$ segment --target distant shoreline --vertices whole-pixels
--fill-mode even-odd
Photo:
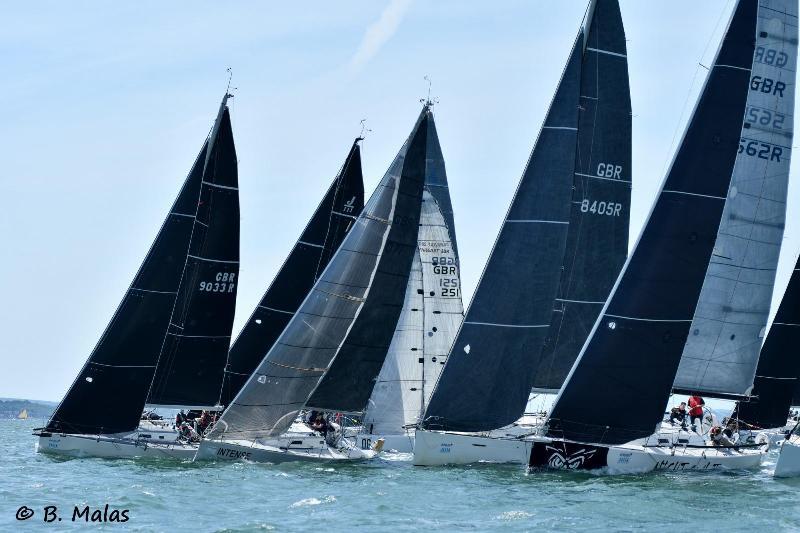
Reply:
[[[57,404],[53,402],[34,400],[6,398],[0,398],[0,419],[17,419],[22,411],[26,412],[28,418],[49,418]]]

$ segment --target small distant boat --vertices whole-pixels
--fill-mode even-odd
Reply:
[[[27,409],[23,408],[19,413],[17,416],[17,419],[24,420],[28,419],[28,414]]]

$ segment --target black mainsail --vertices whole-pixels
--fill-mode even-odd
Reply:
[[[147,400],[149,406],[175,406],[195,408],[215,408],[218,403],[234,317],[239,271],[239,226],[240,222],[237,161],[228,107],[223,103],[209,145],[190,245],[178,293]]]
[[[424,181],[427,116],[423,111],[410,135],[336,253],[280,336],[209,434],[210,439],[240,439],[251,440],[279,435],[288,429],[328,370],[350,367],[361,376],[346,377],[358,384],[368,382],[372,384],[379,371],[401,309],[416,248]],[[345,411],[354,396],[343,394],[340,403],[335,397],[331,406],[323,396],[324,406],[337,411]],[[353,365],[347,361],[336,362],[341,358],[356,358],[359,364]]]
[[[533,152],[464,321],[425,414],[423,424],[426,428],[459,431],[483,431],[499,428],[516,421],[523,412],[532,388],[558,390],[601,307],[626,256],[630,199],[631,123],[624,30],[617,0],[599,0],[591,4],[584,26],[580,31]]]
[[[571,213],[560,283],[550,326],[533,384],[535,391],[558,392],[588,336],[616,280],[628,252],[632,168],[631,107],[625,32],[618,2],[614,0],[600,0],[595,2],[587,20],[588,31],[582,63],[578,134]]]
[[[750,81],[758,16],[758,0],[741,0],[737,6],[681,144],[644,228],[591,334],[553,406],[548,423],[548,435],[554,438],[615,445],[652,435],[660,421],[680,360],[715,243],[737,156]]]
[[[793,395],[800,382],[800,359],[797,355],[797,348],[800,344],[800,257],[797,262],[761,352],[756,375],[753,396],[749,402],[739,402],[733,416],[751,426],[758,428],[780,428],[786,425],[788,412],[793,402]]]
[[[182,279],[198,210],[202,182],[206,179],[209,143],[214,144],[213,137],[219,128],[215,127],[205,143],[143,262],[109,324],[64,398],[53,414],[46,427],[47,431],[84,434],[110,434],[136,429],[155,370]],[[224,100],[221,109],[226,109]]]
[[[220,405],[227,405],[231,402],[282,332],[338,248],[364,207],[364,190],[359,141],[359,137],[352,145],[343,165],[287,258],[230,349],[220,401]]]

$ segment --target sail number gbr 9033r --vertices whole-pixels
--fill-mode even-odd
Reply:
[[[199,290],[206,292],[229,293],[233,292],[235,289],[235,273],[217,272],[215,278],[215,282],[200,281]]]

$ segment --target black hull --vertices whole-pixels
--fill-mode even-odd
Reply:
[[[594,470],[604,468],[608,466],[607,456],[610,448],[555,440],[551,442],[535,442],[531,452],[529,463],[529,468],[543,468],[557,470]]]

